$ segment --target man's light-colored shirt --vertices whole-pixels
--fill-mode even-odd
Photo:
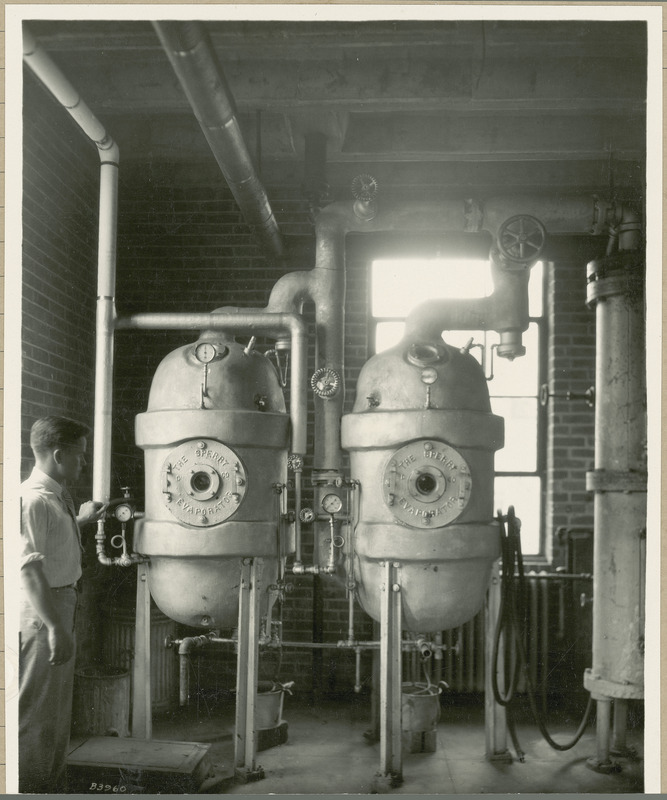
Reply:
[[[41,561],[44,574],[51,587],[60,587],[75,583],[81,576],[81,551],[80,536],[77,523],[64,497],[62,485],[39,469],[35,467],[27,480],[21,484],[21,528],[22,546],[21,567],[35,561]]]

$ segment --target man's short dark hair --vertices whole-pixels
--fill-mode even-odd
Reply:
[[[30,436],[30,445],[34,453],[44,453],[58,447],[64,447],[76,445],[79,439],[89,435],[90,431],[88,426],[71,419],[59,416],[47,416],[37,420],[32,426]]]

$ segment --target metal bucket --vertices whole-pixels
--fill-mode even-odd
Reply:
[[[130,689],[130,675],[127,670],[120,668],[91,666],[78,669],[75,673],[74,698],[72,720],[72,735],[77,736],[94,736],[113,735],[121,737],[129,737]]]
[[[280,724],[282,720],[283,702],[285,693],[294,683],[285,684],[269,681],[259,681],[257,687],[257,692],[255,708],[255,730],[266,730],[277,728]]]
[[[440,701],[439,696],[442,691],[441,685],[409,682],[403,682],[402,687],[402,730],[408,732],[426,732],[434,730],[440,717]]]

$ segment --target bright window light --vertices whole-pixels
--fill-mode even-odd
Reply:
[[[372,316],[377,317],[405,317],[415,307],[426,300],[476,298],[490,295],[493,289],[489,262],[485,260],[459,260],[439,258],[435,259],[378,259],[372,263]]]
[[[495,506],[506,514],[509,504],[515,504],[517,516],[522,520],[522,549],[525,554],[539,554],[541,545],[541,479],[538,473],[539,461],[538,455],[540,356],[540,326],[536,320],[544,315],[543,280],[543,264],[539,262],[532,267],[528,286],[530,326],[522,335],[527,354],[512,361],[498,357],[495,347],[501,339],[496,331],[445,330],[441,336],[447,344],[459,348],[472,344],[468,352],[485,367],[493,413],[505,419],[505,446],[495,454]],[[375,352],[381,352],[398,344],[404,336],[406,316],[422,302],[437,299],[473,299],[490,295],[493,289],[490,264],[487,260],[437,259],[383,259],[374,261],[371,268],[371,309],[375,324]]]

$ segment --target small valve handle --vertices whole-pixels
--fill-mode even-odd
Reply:
[[[299,515],[300,520],[304,523],[309,523],[313,522],[316,516],[314,510],[308,507],[305,507],[300,510]]]
[[[554,398],[565,399],[569,401],[573,400],[584,399],[589,407],[595,408],[595,387],[591,386],[584,393],[579,393],[568,391],[564,394],[549,393],[548,384],[543,384],[540,388],[540,402],[541,406],[546,407],[550,398]]]
[[[311,378],[311,387],[313,391],[318,397],[327,399],[333,397],[338,393],[341,382],[340,374],[335,369],[328,367],[321,367],[314,372]]]

